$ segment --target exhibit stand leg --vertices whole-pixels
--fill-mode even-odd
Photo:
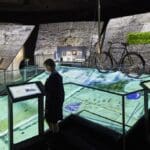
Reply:
[[[125,126],[125,98],[126,97],[122,96],[122,129],[123,139],[122,144],[123,148],[121,149],[125,150],[126,148],[126,144],[125,133],[126,135]]]
[[[12,100],[9,96],[8,107],[8,138],[9,146],[9,150],[13,150],[13,105]]]
[[[150,143],[150,139],[149,126],[149,116],[148,103],[148,97],[149,91],[145,90],[144,93],[144,109],[145,123],[145,129],[146,141]]]
[[[38,118],[38,125],[39,131],[39,135],[43,135],[44,131],[44,115],[43,111],[44,113],[43,108],[44,108],[43,101],[43,97],[41,97],[43,96],[39,97],[38,108],[38,115],[39,113]]]
[[[9,96],[8,109],[8,132],[9,146],[9,150],[15,150],[17,146],[14,144],[13,127],[14,126],[13,123],[13,102],[11,98]],[[44,104],[43,100],[43,96],[39,96],[38,99],[38,135],[40,136],[44,135],[44,117],[43,108],[44,108],[43,104]],[[25,142],[24,140],[23,142]]]

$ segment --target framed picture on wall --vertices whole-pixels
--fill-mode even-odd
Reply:
[[[59,46],[57,47],[56,56],[57,58],[54,59],[65,62],[84,62],[86,57],[87,50],[88,48],[84,46]]]

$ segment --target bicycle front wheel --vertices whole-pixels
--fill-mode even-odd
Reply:
[[[113,63],[111,58],[109,54],[110,53],[105,52],[102,52],[102,53],[96,56],[96,67],[100,73],[108,73],[112,68],[113,67]]]
[[[140,77],[144,72],[145,70],[145,62],[142,56],[134,52],[129,52],[131,53],[126,54],[123,59],[122,62],[123,68],[123,72],[129,76],[129,77],[136,78]]]

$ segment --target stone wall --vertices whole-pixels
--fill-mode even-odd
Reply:
[[[8,82],[15,80],[17,80],[19,76],[20,78],[19,66],[24,57],[24,44],[32,32],[34,28],[34,26],[30,26],[13,24],[1,23],[0,26],[0,84],[4,84],[4,78]],[[8,70],[7,71],[5,75],[4,70]],[[18,71],[13,71],[12,73],[12,70],[16,70]]]
[[[58,23],[46,24],[40,25],[40,26],[37,43],[35,52],[35,56],[36,64],[42,67],[43,61],[49,57],[54,58],[54,54],[57,49],[57,46],[69,46],[67,45],[76,46],[86,46],[88,51],[89,49],[90,51],[91,45],[94,45],[97,41],[98,37],[97,30],[97,23],[95,22],[68,22],[66,23]]]
[[[68,45],[77,46],[87,46],[89,51],[90,50],[92,46],[96,43],[98,39],[97,22],[68,22],[66,23],[57,23],[40,25],[40,28],[37,43],[35,52],[35,56],[36,64],[42,67],[42,64],[44,60],[50,57],[53,58],[54,54],[54,53],[57,49],[57,46],[64,46]],[[126,42],[127,40],[127,34],[130,32],[145,32],[150,31],[150,13],[146,13],[146,14],[137,15],[119,18],[114,19],[110,20],[107,30],[103,48],[103,51],[107,51],[109,47],[108,46],[108,41],[117,42]],[[129,51],[135,51],[141,54],[145,60],[146,62],[146,70],[149,74],[150,70],[149,60],[150,54],[150,44],[146,44],[148,45],[131,45],[128,47]],[[118,50],[117,55],[117,59],[119,58],[121,50]]]
[[[0,69],[2,69],[6,70],[12,68],[12,70],[17,69],[18,69],[18,64],[11,65],[14,67],[9,67],[14,60],[17,55],[22,48],[23,48],[24,44],[30,35],[34,28],[34,26],[19,25],[15,24],[9,24],[1,23],[0,26],[0,59],[2,59],[1,63],[0,64]],[[21,55],[20,60],[21,61],[23,57]],[[19,61],[16,62],[20,63]],[[22,54],[23,56],[23,53]],[[18,61],[18,58],[17,59]]]
[[[127,42],[127,37],[128,33],[133,32],[150,32],[150,13],[145,13],[147,14],[143,14],[126,17],[119,18],[110,20],[107,30],[106,36],[104,44],[103,51],[107,51],[109,47],[108,45],[108,41],[112,41],[113,43],[118,42]],[[149,73],[150,73],[150,44],[141,44],[137,45],[129,45],[128,47],[129,51],[139,52],[138,53],[143,57],[146,62],[146,72]],[[118,59],[119,57],[119,55],[117,55]],[[118,53],[119,54],[119,50]],[[120,50],[121,52],[121,49]]]

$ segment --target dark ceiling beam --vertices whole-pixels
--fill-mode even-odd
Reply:
[[[23,1],[22,6],[20,2],[20,7],[17,3],[15,7],[15,4],[3,3],[0,5],[0,10],[5,11],[15,11],[19,12],[19,11],[23,12],[34,11],[66,11],[75,11],[79,9],[85,9],[92,8],[97,2],[97,0],[24,0],[24,3]],[[1,6],[4,5],[6,6]]]
[[[34,24],[51,23],[63,22],[74,21],[95,21],[97,20],[94,13],[89,11],[90,12],[85,12],[84,11],[80,12],[80,14],[77,12],[19,12],[21,13],[15,12],[0,12],[0,22],[10,22],[14,23],[29,24]]]
[[[7,5],[7,7],[2,7],[0,4],[0,22],[17,22],[27,24],[35,24],[52,22],[56,22],[77,21],[93,21],[97,20],[97,1],[99,0],[45,0],[43,3],[43,0],[22,0],[24,3],[20,6]],[[142,13],[150,12],[150,0],[101,0],[101,20],[106,21],[112,18],[120,17]]]

